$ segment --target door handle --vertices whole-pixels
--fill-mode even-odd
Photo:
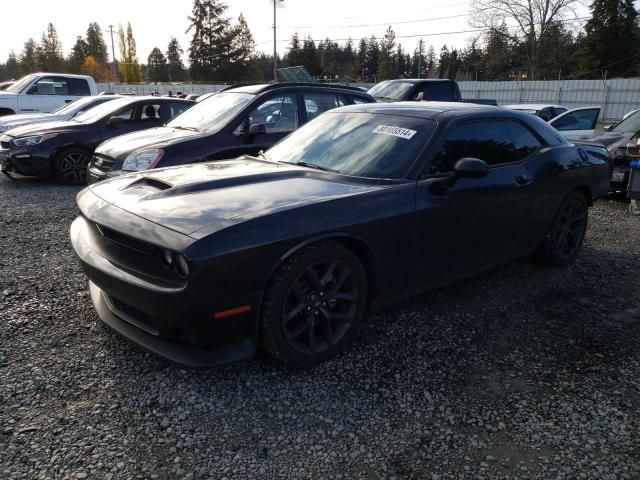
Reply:
[[[515,179],[517,184],[523,186],[528,184],[531,183],[531,178],[527,175],[519,175],[515,177]]]

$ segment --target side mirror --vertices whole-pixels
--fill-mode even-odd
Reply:
[[[423,101],[424,99],[424,92],[420,92],[414,97],[415,101]]]
[[[244,141],[247,142],[251,141],[256,135],[266,134],[266,127],[263,123],[253,124],[249,125],[249,127],[245,129],[244,136]]]
[[[453,172],[455,177],[462,178],[480,178],[485,177],[488,173],[488,166],[486,162],[480,159],[474,158],[462,158],[456,162]]]
[[[29,95],[39,94],[38,93],[38,86],[36,85],[32,85],[27,91],[26,93]]]
[[[120,117],[110,117],[107,122],[106,126],[108,127],[106,128],[118,128],[118,125],[122,124],[124,121],[124,119]]]

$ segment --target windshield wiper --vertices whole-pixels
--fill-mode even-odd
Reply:
[[[311,168],[324,171],[336,173],[339,173],[338,170],[333,169],[326,167],[303,161],[293,162],[287,162],[283,161],[282,163],[290,164],[305,167]]]
[[[194,127],[182,126],[171,126],[171,128],[185,130],[198,132],[199,131],[198,129]]]
[[[263,159],[271,163],[278,163],[271,159],[265,154],[263,150],[260,150],[257,155],[253,156],[254,155],[246,155],[252,158]]]

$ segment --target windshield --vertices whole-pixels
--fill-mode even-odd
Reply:
[[[241,110],[256,97],[251,94],[227,92],[223,92],[212,96],[204,101],[200,102],[168,122],[167,126],[173,128],[184,128],[211,133],[215,133],[223,127]]]
[[[384,81],[379,83],[370,89],[368,93],[375,98],[379,98],[395,100],[404,100],[415,84],[408,82]]]
[[[88,109],[103,103],[112,99],[109,98],[101,97],[98,98],[89,96],[90,97],[82,97],[62,106],[50,113],[62,115],[71,114],[77,112],[84,111]]]
[[[37,77],[37,75],[29,75],[19,80],[5,90],[6,92],[19,93]]]
[[[640,132],[640,111],[637,111],[626,118],[616,125],[611,131],[622,133],[635,133]]]
[[[77,116],[72,120],[81,123],[92,123],[112,115],[113,114],[122,108],[132,103],[131,98],[124,98],[109,101],[92,108]]]
[[[295,163],[303,162],[348,175],[377,178],[403,178],[434,130],[434,122],[429,120],[403,116],[348,112],[327,112],[294,132],[266,152],[268,159],[277,162]]]

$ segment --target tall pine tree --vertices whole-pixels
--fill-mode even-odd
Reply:
[[[230,52],[234,34],[229,19],[223,16],[228,7],[219,0],[193,0],[192,15],[188,17],[190,24],[187,32],[192,32],[193,35],[189,49],[189,53],[191,77],[195,80],[228,80],[225,78],[230,60]]]
[[[632,0],[594,0],[591,6],[592,17],[585,26],[586,35],[582,44],[582,71],[600,70],[603,75],[607,70],[607,76],[611,78],[617,76],[635,76],[638,72],[638,57],[630,58],[638,54],[640,35],[638,24],[638,14],[634,7]],[[623,60],[629,58],[628,62]]]
[[[182,81],[186,80],[186,70],[182,59],[183,51],[178,41],[175,37],[171,37],[170,41],[167,47],[166,56],[168,67],[168,81]]]

